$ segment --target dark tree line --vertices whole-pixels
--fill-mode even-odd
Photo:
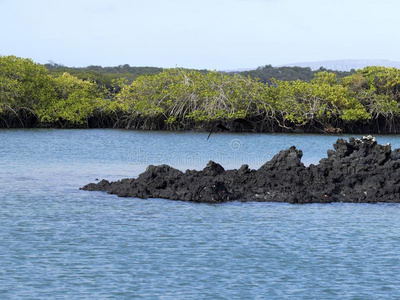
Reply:
[[[318,72],[328,71],[336,74],[339,79],[350,75],[355,73],[355,69],[349,72],[336,71],[328,70],[324,68],[314,71],[310,68],[298,67],[274,67],[270,65],[259,67],[255,70],[245,71],[236,73],[245,76],[249,76],[255,79],[258,78],[264,83],[271,83],[272,78],[279,80],[288,81],[302,80],[303,81],[311,81],[315,76]]]

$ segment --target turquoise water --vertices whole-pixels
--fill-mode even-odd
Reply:
[[[304,163],[315,163],[325,155],[338,136],[302,135],[214,134],[208,142],[206,133],[176,133],[105,130],[0,130],[0,299],[24,298],[31,299],[235,299],[391,299],[400,297],[400,205],[337,204],[301,206],[271,203],[234,203],[218,205],[195,204],[157,199],[150,200],[124,199],[102,193],[80,191],[79,187],[98,178],[115,179],[137,176],[149,164],[169,163],[181,169],[203,167],[211,158],[230,168],[249,162],[251,167],[257,167],[277,152],[294,144],[304,151]],[[379,136],[378,141],[400,147],[400,136]]]

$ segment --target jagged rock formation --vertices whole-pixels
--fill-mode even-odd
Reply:
[[[158,198],[209,203],[219,203],[231,201],[251,201],[305,203],[356,202],[368,203],[385,202],[400,202],[400,148],[392,151],[390,144],[383,146],[377,144],[375,138],[369,136],[362,139],[351,138],[347,141],[340,138],[334,145],[334,150],[328,150],[328,157],[321,160],[318,165],[311,165],[307,167],[301,162],[302,152],[294,147],[280,152],[258,170],[251,170],[246,164],[237,170],[226,170],[220,165],[211,161],[207,165],[202,171],[189,170],[184,173],[167,165],[151,166],[136,179],[125,179],[114,182],[103,180],[97,184],[88,184],[81,189],[91,191],[103,191],[123,197]]]

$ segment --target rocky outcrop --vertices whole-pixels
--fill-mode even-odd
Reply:
[[[225,170],[220,164],[210,161],[202,171],[189,170],[184,173],[167,165],[151,166],[136,179],[125,179],[114,182],[102,181],[96,184],[91,183],[81,189],[91,191],[103,191],[123,197],[154,198],[163,198],[167,199],[209,203],[219,203],[231,201],[251,201],[305,203],[356,202],[365,203],[388,202],[400,202],[400,148],[392,151],[390,145],[378,145],[373,137],[369,136],[361,139],[352,138],[348,141],[340,138],[334,145],[334,150],[328,150],[328,157],[323,159],[316,165],[305,166],[301,161],[302,151],[292,147],[279,153],[257,170],[251,170],[246,164],[237,170]]]

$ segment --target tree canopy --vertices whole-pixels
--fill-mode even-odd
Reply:
[[[230,74],[213,71],[197,71],[178,68],[158,70],[151,74],[140,75],[133,80],[120,76],[113,77],[106,85],[89,76],[75,76],[73,72],[58,73],[62,68],[56,67],[57,73],[31,60],[10,56],[0,56],[0,127],[114,127],[119,128],[183,130],[188,129],[209,129],[218,122],[224,122],[233,130],[244,129],[233,125],[235,120],[242,119],[252,122],[254,131],[267,132],[285,131],[340,132],[368,131],[373,132],[399,132],[400,102],[400,69],[377,67],[368,67],[344,76],[340,73],[321,70],[308,79],[284,80],[277,78],[269,78],[267,84],[260,79],[240,74]],[[135,70],[127,65],[116,67],[123,75],[126,70]],[[100,72],[107,68],[91,66],[92,71]]]

